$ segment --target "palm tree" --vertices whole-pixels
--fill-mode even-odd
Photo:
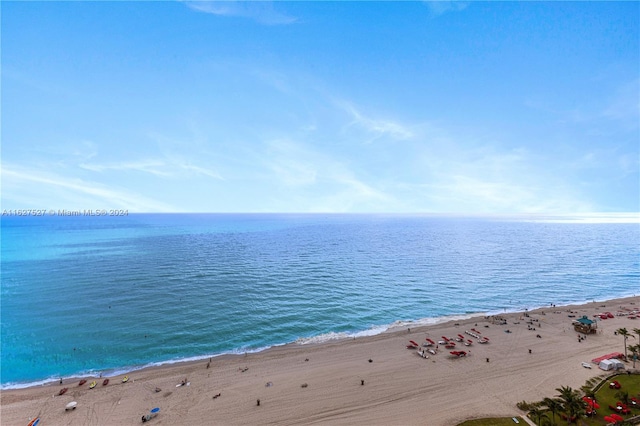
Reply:
[[[552,414],[552,422],[555,426],[555,415],[562,410],[562,403],[559,399],[549,398],[547,397],[543,399],[542,404],[548,408],[548,409]]]
[[[631,331],[634,333],[638,336],[638,340],[637,341],[639,345],[640,343],[640,328],[635,328]],[[634,360],[634,369],[635,367],[635,358]]]
[[[635,369],[636,358],[637,358],[640,353],[640,344],[635,344],[637,345],[630,345],[628,346],[628,350],[632,353],[633,357],[633,368]]]
[[[538,407],[533,407],[528,413],[530,417],[534,420],[535,420],[537,425],[540,426],[542,418],[546,418],[546,415],[543,410]]]
[[[624,351],[625,361],[627,358],[627,346],[626,344],[628,337],[635,337],[631,335],[626,328],[621,328],[615,331],[620,335],[623,336],[624,340]]]
[[[616,392],[614,396],[620,400],[622,402],[627,405],[629,404],[629,400],[630,400],[628,391],[621,390],[617,392]]]
[[[580,398],[579,392],[567,386],[563,386],[555,390],[559,392],[559,397],[562,402],[561,403],[564,412],[567,416],[567,424],[570,423],[572,418],[576,417],[581,414],[584,408],[583,406],[583,402]]]
[[[595,392],[593,386],[587,384],[580,387],[581,391],[585,394],[583,395],[592,399],[595,399]]]

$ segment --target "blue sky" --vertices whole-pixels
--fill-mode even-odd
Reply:
[[[119,209],[137,212],[391,212],[487,214],[532,213],[640,212],[640,2],[205,2],[2,2],[2,209]]]

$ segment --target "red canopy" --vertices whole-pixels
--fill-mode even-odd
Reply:
[[[617,359],[623,358],[624,356],[623,354],[618,352],[614,352],[594,359],[592,361],[593,363],[598,364],[602,361],[608,359],[616,358]]]

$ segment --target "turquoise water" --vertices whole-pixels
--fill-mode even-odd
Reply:
[[[2,217],[1,382],[5,389],[93,372],[114,375],[147,365],[257,350],[284,343],[317,341],[382,332],[389,327],[418,322],[433,322],[445,316],[512,310],[612,298],[640,293],[640,227],[636,224],[547,223],[511,220],[368,215],[287,215],[143,214],[117,217]]]

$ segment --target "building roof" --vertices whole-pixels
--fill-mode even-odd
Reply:
[[[582,324],[586,325],[590,325],[594,323],[595,322],[587,318],[587,316],[583,316],[583,317],[576,320]]]

